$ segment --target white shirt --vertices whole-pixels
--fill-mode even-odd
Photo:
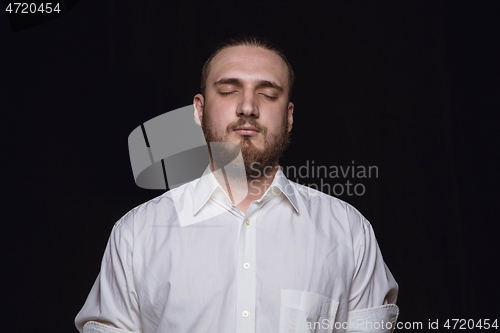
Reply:
[[[278,170],[272,184],[261,199],[252,202],[245,215],[234,205],[208,168],[202,177],[135,207],[121,218],[114,226],[103,257],[101,270],[83,307],[74,321],[80,332],[206,333],[339,332],[389,332],[393,330],[399,310],[396,304],[398,286],[384,262],[371,225],[354,207],[336,198],[290,181]]]

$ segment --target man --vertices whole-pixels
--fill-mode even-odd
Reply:
[[[254,37],[243,37],[223,43],[206,62],[202,73],[201,94],[194,96],[195,120],[202,127],[210,152],[210,164],[202,177],[134,208],[115,224],[104,255],[100,273],[84,306],[76,318],[77,329],[86,332],[259,332],[389,332],[393,330],[398,313],[396,302],[398,286],[382,259],[371,225],[356,209],[341,200],[289,181],[278,167],[278,161],[289,142],[289,133],[292,129],[294,106],[290,99],[294,77],[292,69],[283,53],[267,40]],[[242,187],[236,167],[229,167],[240,148],[246,173]],[[211,144],[221,142],[221,147]]]

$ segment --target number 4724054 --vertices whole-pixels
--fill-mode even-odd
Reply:
[[[39,13],[46,13],[48,14],[53,12],[60,13],[60,4],[58,3],[52,4],[54,3],[43,3],[39,4],[33,3],[9,3],[6,8],[6,11],[10,13],[30,14]]]

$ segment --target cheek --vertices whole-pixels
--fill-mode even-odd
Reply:
[[[220,127],[217,125],[224,121],[225,114],[223,113],[224,107],[219,103],[217,103],[212,100],[211,99],[210,103],[206,102],[205,109],[205,113],[206,111],[208,115],[211,123],[213,127]]]
[[[284,127],[288,127],[287,126],[288,119],[286,115],[285,116],[281,115],[278,115],[271,120],[270,119],[270,124],[274,124],[273,125],[268,127],[269,131],[270,131],[275,134],[282,132]]]
[[[231,121],[223,114],[214,110],[215,112],[211,113],[209,119],[211,129],[221,136],[225,136],[227,127],[230,123]]]

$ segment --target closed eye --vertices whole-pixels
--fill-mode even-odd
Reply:
[[[235,92],[233,91],[229,92],[219,92],[220,95],[229,95]]]
[[[271,100],[276,100],[277,98],[278,97],[271,96],[264,94],[260,94]]]

